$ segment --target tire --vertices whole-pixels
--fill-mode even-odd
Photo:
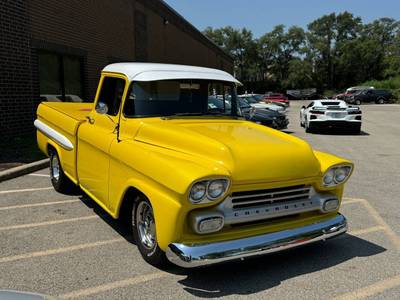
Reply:
[[[357,100],[354,100],[354,104],[359,105],[361,105],[361,101],[359,99],[355,99]]]
[[[356,127],[352,129],[351,128],[351,133],[357,135],[361,133],[361,125]]]
[[[314,129],[314,126],[310,126],[312,125],[308,122],[308,124],[306,121],[305,126],[305,132],[308,133],[312,133]]]
[[[302,118],[300,113],[300,126],[303,127],[305,126],[303,122],[302,123]]]
[[[50,152],[49,150],[50,162],[50,174],[51,182],[55,190],[60,193],[66,194],[70,194],[77,191],[77,187],[65,174],[62,168],[58,154],[55,150],[51,150]]]
[[[156,234],[155,221],[152,207],[149,201],[143,196],[138,196],[133,206],[131,223],[134,239],[141,254],[144,260],[150,264],[157,267],[164,267],[167,263],[167,259],[165,253],[159,247],[157,241]]]
[[[384,104],[386,102],[385,98],[381,97],[377,99],[376,102],[378,104]]]

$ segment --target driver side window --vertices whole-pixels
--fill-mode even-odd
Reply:
[[[314,104],[314,102],[311,102],[307,107],[307,108],[311,108]]]
[[[109,77],[105,77],[103,80],[100,92],[96,106],[96,109],[102,105],[105,104],[107,108],[106,114],[113,116],[115,116],[118,114],[125,86],[125,80],[121,78]]]

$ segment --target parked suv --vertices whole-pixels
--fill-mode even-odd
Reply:
[[[363,102],[374,102],[380,104],[382,104],[386,102],[389,102],[393,97],[392,93],[390,91],[381,89],[367,89],[369,90],[364,90],[360,91],[349,98],[348,103],[353,103],[357,105],[359,105]]]

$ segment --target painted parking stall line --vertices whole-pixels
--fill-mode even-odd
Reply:
[[[28,176],[41,177],[45,177],[49,178],[51,176],[47,174],[31,173],[33,174],[28,174]]]
[[[24,224],[0,227],[0,231],[13,230],[31,228],[45,226],[60,224],[65,223],[76,222],[94,219],[98,219],[101,218],[97,215],[91,215],[89,216],[81,217],[65,219],[36,223]]]
[[[335,300],[358,300],[373,296],[384,291],[400,286],[400,275],[397,276],[393,277],[392,277],[375,283],[365,287],[363,287],[354,291],[349,292],[340,296],[333,298]]]
[[[53,255],[60,254],[81,250],[108,245],[122,242],[127,240],[121,237],[121,238],[100,241],[91,243],[87,243],[66,247],[33,252],[21,254],[20,255],[10,256],[0,258],[0,263],[12,262],[13,261],[21,260]]]
[[[73,291],[59,296],[60,298],[65,299],[74,299],[93,295],[106,292],[112,290],[125,287],[132,286],[150,281],[167,277],[171,277],[174,275],[164,272],[157,272],[149,274],[141,275],[129,278],[123,280],[117,281],[112,282],[90,288]]]
[[[0,191],[0,194],[20,193],[27,192],[34,192],[38,191],[49,190],[53,189],[53,187],[44,187],[42,188],[34,188],[22,189],[8,190]]]
[[[81,202],[81,200],[79,199],[74,199],[70,200],[57,201],[49,202],[38,203],[28,204],[16,205],[12,206],[0,207],[0,211],[3,211],[17,209],[22,209],[27,208],[45,206],[56,205],[71,204],[69,203]]]

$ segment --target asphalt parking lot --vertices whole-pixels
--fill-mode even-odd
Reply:
[[[254,259],[194,270],[184,270],[173,267],[165,271],[157,269],[144,262],[125,229],[118,222],[113,220],[92,201],[83,195],[67,196],[56,193],[51,187],[47,170],[0,183],[0,288],[31,291],[68,299],[154,299],[209,298],[224,297],[228,298],[311,299],[400,299],[400,293],[400,123],[400,105],[363,105],[363,126],[361,135],[335,134],[306,134],[299,124],[299,109],[306,102],[293,102],[289,112],[290,124],[287,132],[305,139],[315,148],[348,158],[355,162],[355,171],[346,188],[344,201],[341,211],[349,219],[350,229],[348,233],[336,239]]]

